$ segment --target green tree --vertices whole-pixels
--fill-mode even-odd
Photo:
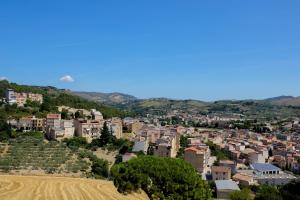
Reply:
[[[299,180],[297,181],[293,181],[290,183],[281,187],[280,189],[280,193],[283,198],[283,199],[300,200],[300,182]]]
[[[240,191],[236,191],[231,193],[230,195],[230,199],[233,200],[252,200],[254,199],[254,195],[252,193],[250,189],[246,188],[245,188]]]
[[[255,200],[282,200],[282,198],[277,188],[272,186],[265,185],[261,185],[263,186],[260,186],[256,194]]]
[[[83,116],[80,111],[76,111],[75,114],[75,119],[82,118],[83,118]]]
[[[191,165],[180,159],[166,158],[151,156],[139,156],[139,157],[131,160],[125,163],[121,163],[113,166],[111,170],[111,174],[113,178],[115,186],[116,186],[119,192],[126,193],[139,190],[140,189],[144,190],[148,195],[150,199],[187,199],[202,200],[211,199],[211,192],[208,186],[201,178],[196,171]]]
[[[104,146],[108,144],[111,140],[112,139],[112,135],[108,128],[107,124],[105,121],[103,128],[101,132],[100,141],[102,146]]]

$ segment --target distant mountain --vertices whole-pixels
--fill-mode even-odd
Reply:
[[[289,100],[295,98],[292,96],[283,96],[285,95],[281,96],[275,97],[264,99],[267,101],[276,101]]]
[[[241,115],[247,117],[259,119],[260,118],[281,117],[300,116],[300,98],[295,98],[291,96],[283,96],[271,98],[263,100],[223,100],[212,102],[207,102],[196,100],[177,100],[165,98],[161,98],[139,99],[131,95],[119,93],[82,92],[71,92],[74,94],[83,98],[94,101],[103,103],[114,107],[124,111],[132,112],[139,115],[153,114],[162,115],[169,113],[171,111],[175,111],[198,114],[209,114],[225,116],[230,116]],[[293,106],[296,108],[290,108],[287,106]]]
[[[73,91],[72,93],[83,98],[94,101],[111,104],[121,104],[126,103],[137,100],[137,98],[131,95],[120,93],[114,92],[116,93],[110,93],[92,92],[83,92]]]
[[[277,97],[271,98],[264,100],[266,101],[276,105],[289,106],[291,106],[300,107],[300,97],[286,96],[281,96]]]

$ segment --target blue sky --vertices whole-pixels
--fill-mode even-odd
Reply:
[[[122,92],[131,94],[141,98],[156,97],[166,97],[180,99],[199,99],[203,100],[264,98],[282,95],[300,96],[299,84],[300,80],[300,1],[264,0],[241,1],[221,0],[163,0],[145,0],[73,1],[55,0],[44,1],[2,0],[0,4],[0,77],[7,77],[10,81],[23,84],[48,85],[80,91]],[[72,76],[64,79],[59,80],[66,75]]]

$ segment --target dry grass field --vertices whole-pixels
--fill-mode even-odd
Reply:
[[[137,193],[124,196],[124,195],[118,193],[112,182],[100,180],[96,180],[75,178],[56,177],[44,176],[22,176],[0,175],[0,199],[3,200],[82,200],[144,200],[149,199],[145,193],[139,194]]]

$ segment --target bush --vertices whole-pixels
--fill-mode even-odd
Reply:
[[[254,197],[250,189],[246,188],[245,188],[240,191],[236,191],[231,193],[230,195],[230,199],[233,200],[253,200],[254,198]]]
[[[69,139],[65,139],[62,141],[66,143],[68,147],[73,147],[77,148],[81,147],[85,148],[87,146],[87,142],[86,138],[80,137],[74,137]]]
[[[94,160],[92,166],[92,172],[96,178],[107,178],[109,174],[107,173],[109,173],[108,166],[108,162],[104,160],[100,159],[96,159],[98,160]]]
[[[142,189],[148,194],[149,198],[154,199],[211,199],[211,192],[207,184],[200,177],[192,166],[181,159],[163,158],[151,156],[141,156],[125,163],[121,163],[113,166],[111,172],[115,185],[120,193],[128,193]]]

